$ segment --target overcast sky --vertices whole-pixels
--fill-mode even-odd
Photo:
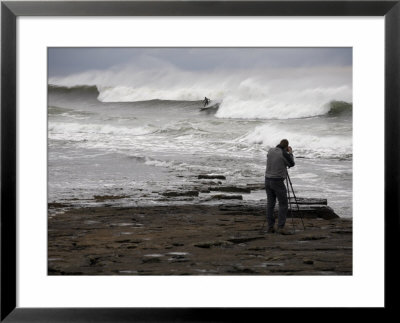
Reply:
[[[172,65],[180,69],[193,71],[200,70],[205,71],[220,68],[227,69],[260,68],[304,67],[319,66],[339,67],[352,65],[352,48],[345,48],[48,48],[48,72],[50,77],[57,76],[65,76],[92,70],[105,70],[126,65],[143,64],[150,61],[142,59],[149,57]]]

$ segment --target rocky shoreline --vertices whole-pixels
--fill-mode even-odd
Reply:
[[[272,234],[261,231],[265,217],[265,204],[252,201],[221,201],[212,205],[193,203],[181,205],[129,207],[108,206],[104,205],[91,207],[71,207],[67,204],[59,203],[49,203],[49,210],[56,214],[48,219],[48,275],[352,275],[352,219],[339,218],[322,200],[302,199],[298,198],[299,209],[293,207],[293,218],[288,217],[286,227],[295,234],[289,235]],[[97,196],[95,200],[100,201],[114,198]]]

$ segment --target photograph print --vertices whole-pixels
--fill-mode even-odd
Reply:
[[[353,275],[352,224],[353,183],[352,47],[238,47],[120,48],[48,47],[47,161],[48,165],[48,275]]]

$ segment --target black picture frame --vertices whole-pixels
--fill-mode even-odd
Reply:
[[[1,296],[1,322],[177,322],[201,322],[205,321],[220,322],[231,322],[241,320],[244,314],[248,321],[265,320],[266,311],[278,311],[278,315],[287,318],[301,309],[282,308],[278,309],[220,308],[39,308],[17,308],[16,303],[17,298],[16,231],[16,210],[17,174],[16,137],[17,133],[16,114],[16,46],[17,40],[16,19],[20,16],[383,16],[385,20],[385,112],[385,161],[385,200],[385,305],[383,309],[375,308],[376,312],[395,310],[397,296],[389,291],[397,288],[399,280],[394,262],[398,253],[399,213],[399,177],[400,65],[400,0],[390,1],[334,1],[330,0],[304,1],[262,1],[119,1],[59,2],[45,1],[41,2],[5,1],[1,3]],[[331,317],[336,315],[334,309],[326,309]],[[271,297],[266,290],[266,297]],[[371,180],[375,174],[371,173]]]

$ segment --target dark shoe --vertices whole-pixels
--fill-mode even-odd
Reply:
[[[275,233],[275,231],[274,227],[268,227],[268,230],[267,228],[266,233]]]
[[[283,227],[278,227],[277,231],[275,231],[279,234],[286,235],[292,235],[293,233],[287,230]]]

